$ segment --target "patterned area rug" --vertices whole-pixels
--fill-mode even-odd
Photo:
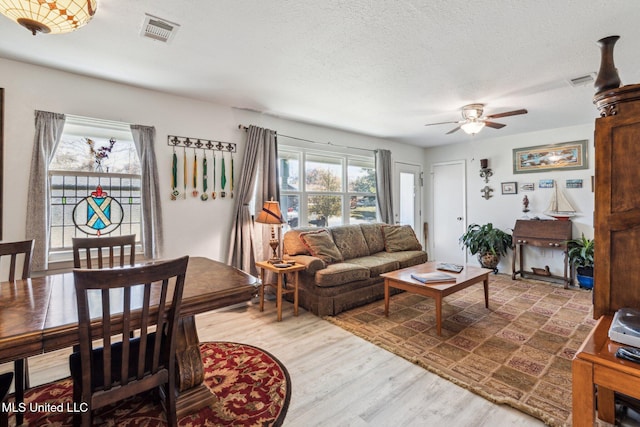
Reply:
[[[244,344],[225,342],[211,342],[201,344],[201,351],[205,369],[205,383],[218,399],[214,406],[204,408],[197,413],[185,416],[179,420],[178,426],[280,426],[284,420],[289,404],[291,392],[291,384],[289,375],[285,367],[273,356],[263,350]],[[94,425],[105,426],[163,426],[167,425],[165,416],[160,403],[153,400],[150,394],[129,399],[114,405],[96,411],[94,417]],[[68,378],[56,382],[33,388],[26,393],[25,402],[28,406],[25,415],[25,426],[72,426],[72,416],[65,412],[38,411],[28,411],[32,404],[49,404],[51,408],[61,404],[63,408],[72,401],[72,380]],[[15,413],[10,418],[10,425],[15,425]]]
[[[435,320],[435,305],[433,299],[408,293],[397,294],[391,297],[389,318],[384,317],[384,301],[380,301],[325,319],[367,340],[431,371],[493,402],[506,404],[540,419],[549,425],[559,426],[571,423],[571,361],[575,353],[595,324],[592,318],[592,292],[575,288],[567,289],[545,282],[521,279],[513,281],[508,275],[490,275],[489,309],[485,309],[482,283],[475,285],[444,298],[443,309],[442,338],[437,335]]]

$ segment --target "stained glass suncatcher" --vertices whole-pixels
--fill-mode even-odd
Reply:
[[[91,195],[80,200],[76,205],[73,211],[73,221],[75,226],[84,233],[97,236],[110,234],[120,226],[123,220],[124,214],[121,204],[115,199],[102,190],[102,188],[99,184],[96,189]]]

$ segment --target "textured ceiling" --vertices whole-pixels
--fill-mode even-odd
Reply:
[[[502,1],[334,0],[315,1],[305,0],[98,0],[98,13],[87,26],[71,34],[34,36],[4,17],[0,17],[0,57],[32,63],[277,116],[427,146],[589,123],[598,115],[592,102],[593,86],[571,87],[567,79],[596,72],[601,58],[596,40],[614,34],[622,36],[615,49],[615,61],[624,84],[640,83],[640,4],[635,0]],[[500,130],[486,129],[474,137],[460,131],[448,136],[444,134],[456,125],[423,126],[427,123],[458,120],[463,104],[486,103],[485,115],[526,107],[530,114],[499,119],[508,126]],[[139,36],[145,12],[182,25],[173,41],[167,45]]]

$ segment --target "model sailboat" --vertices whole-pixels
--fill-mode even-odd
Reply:
[[[554,181],[554,191],[551,198],[550,202],[545,214],[555,218],[559,220],[568,220],[576,214],[576,211],[566,198],[561,190],[557,186]]]

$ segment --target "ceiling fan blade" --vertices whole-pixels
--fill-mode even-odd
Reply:
[[[447,135],[450,134],[451,134],[459,130],[460,128],[461,130],[461,126],[459,126],[446,133]]]
[[[447,121],[445,122],[431,123],[423,125],[426,126],[440,125],[445,124],[458,123],[462,123],[465,121]]]
[[[521,109],[517,110],[501,113],[490,115],[483,117],[486,119],[490,119],[499,118],[517,115],[526,114],[529,112],[525,109]]]
[[[495,129],[499,129],[504,127],[507,125],[503,124],[494,122],[487,121],[484,121],[485,125],[485,126],[490,127]]]

